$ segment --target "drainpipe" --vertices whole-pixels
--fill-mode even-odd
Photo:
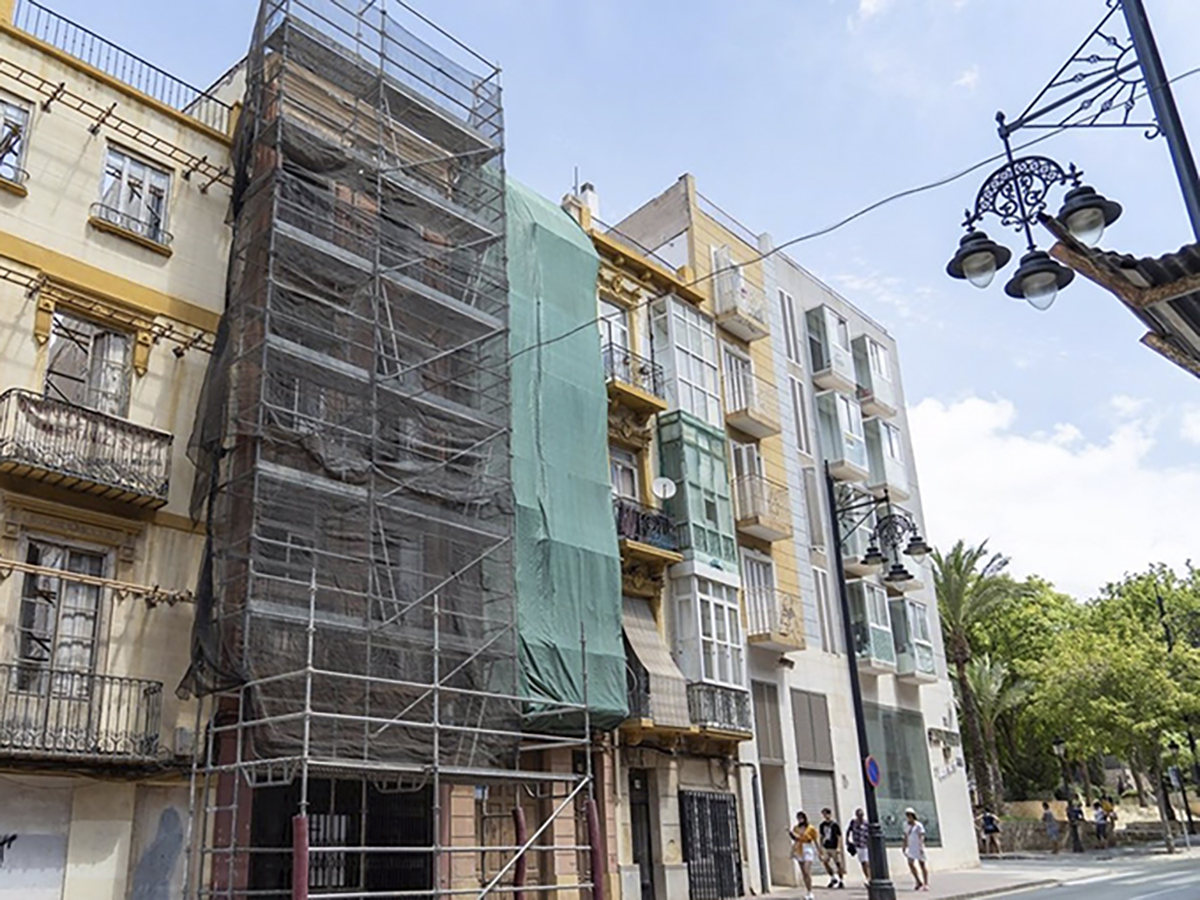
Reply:
[[[751,787],[755,817],[755,827],[757,838],[761,887],[764,895],[770,892],[770,878],[766,848],[764,818],[758,766],[755,762],[746,762],[738,760],[734,764],[739,768],[747,767],[751,770]]]

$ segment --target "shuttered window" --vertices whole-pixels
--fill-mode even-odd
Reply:
[[[756,681],[752,683],[756,735],[760,762],[764,764],[784,764],[784,759],[778,690],[776,685],[768,682]]]
[[[827,699],[825,695],[792,689],[792,707],[798,762],[801,768],[828,770],[834,770],[834,762]]]

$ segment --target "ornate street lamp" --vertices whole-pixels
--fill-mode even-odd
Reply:
[[[882,497],[866,496],[839,504],[835,482],[826,463],[825,476],[829,513],[833,536],[833,553],[844,638],[848,659],[852,700],[860,756],[864,773],[863,783],[869,834],[868,860],[872,871],[867,893],[869,900],[895,900],[896,892],[889,873],[885,841],[880,823],[875,789],[865,771],[870,754],[857,657],[854,651],[855,639],[843,561],[844,543],[855,531],[871,523],[868,547],[861,563],[873,571],[879,571],[890,559],[891,565],[883,580],[890,584],[903,583],[914,578],[900,560],[902,554],[920,563],[930,550],[914,520],[904,512],[893,509],[886,491]],[[846,528],[841,524],[849,518]]]

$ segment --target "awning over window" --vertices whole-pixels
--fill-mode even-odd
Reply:
[[[639,660],[648,673],[650,681],[650,711],[654,725],[662,727],[687,728],[692,726],[688,706],[686,680],[674,661],[657,628],[653,613],[647,600],[627,597],[624,601],[623,620],[624,633]]]

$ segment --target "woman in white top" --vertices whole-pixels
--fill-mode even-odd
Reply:
[[[914,809],[910,807],[905,810],[906,822],[904,828],[904,851],[911,872],[916,882],[915,890],[928,890],[928,875],[925,850],[925,827],[919,820]]]

